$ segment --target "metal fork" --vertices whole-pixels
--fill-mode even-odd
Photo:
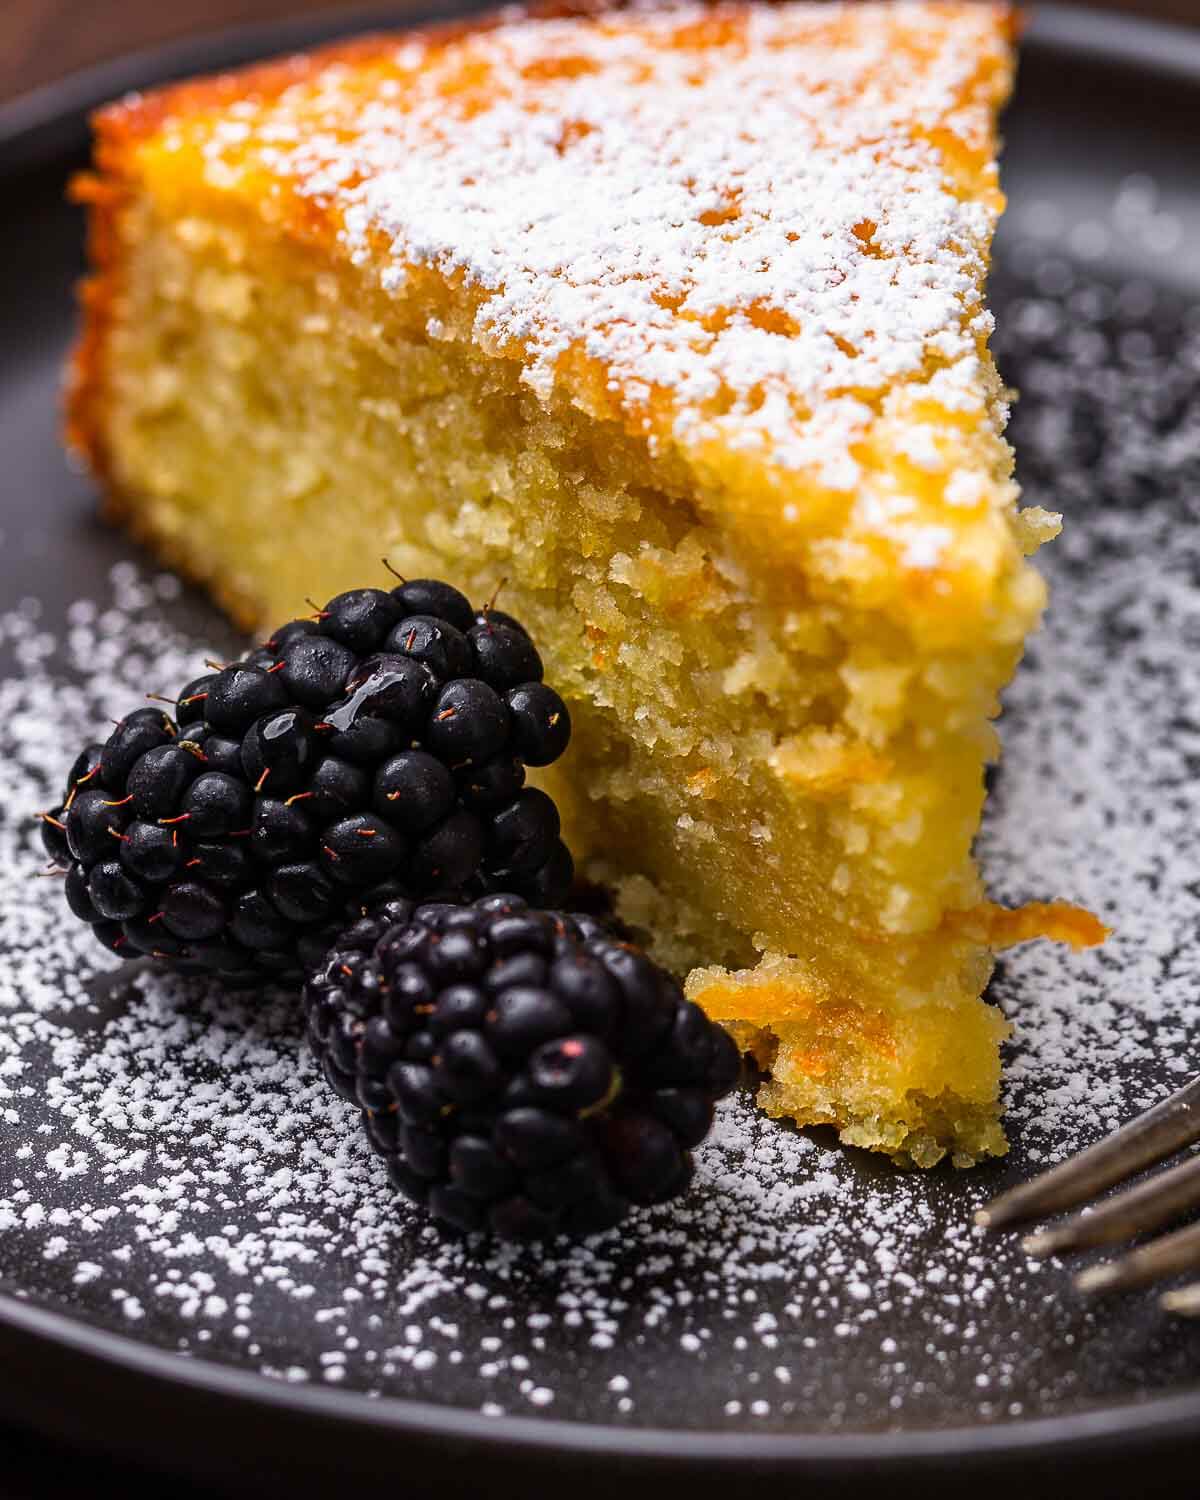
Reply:
[[[991,1230],[1047,1218],[1090,1201],[1110,1187],[1200,1141],[1200,1076],[1172,1096],[1095,1145],[1031,1181],[1006,1192],[976,1213],[976,1223]],[[1161,1228],[1200,1207],[1200,1154],[1197,1150],[1173,1166],[1021,1241],[1026,1252],[1038,1258],[1088,1248],[1116,1244]],[[1200,1221],[1157,1238],[1114,1261],[1089,1267],[1075,1275],[1075,1286],[1085,1294],[1135,1289],[1180,1274],[1200,1271]],[[1200,1317],[1200,1281],[1162,1294],[1160,1304],[1170,1312]]]

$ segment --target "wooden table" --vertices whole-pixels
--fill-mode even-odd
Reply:
[[[7,98],[89,64],[111,58],[126,51],[224,25],[270,20],[339,8],[328,0],[0,0],[0,99]],[[1200,0],[1098,0],[1107,7],[1200,24]],[[397,18],[415,9],[430,10],[429,0],[394,0]]]

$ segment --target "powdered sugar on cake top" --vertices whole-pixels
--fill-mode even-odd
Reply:
[[[586,400],[614,403],[626,420],[692,446],[716,439],[846,489],[858,475],[847,450],[865,435],[881,395],[906,381],[946,408],[980,407],[987,398],[978,347],[992,326],[979,298],[999,199],[991,166],[992,112],[1008,88],[1004,12],[987,4],[661,5],[559,20],[514,18],[451,41],[403,39],[364,60],[330,63],[274,97],[242,99],[218,118],[175,128],[200,130],[208,175],[224,189],[261,168],[330,213],[350,253],[396,292],[420,265],[461,278],[476,298],[475,335],[493,348],[520,347],[529,380],[543,395],[561,380],[577,392],[580,353],[600,380]],[[986,200],[955,195],[946,150],[985,165]]]

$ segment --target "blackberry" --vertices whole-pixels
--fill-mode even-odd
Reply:
[[[80,865],[70,865],[64,882],[65,896],[70,909],[82,922],[93,924],[103,919],[92,903],[88,890],[88,879]]]
[[[468,883],[484,857],[485,845],[483,829],[478,819],[466,808],[457,808],[413,846],[411,863],[417,883],[429,891],[460,889]]]
[[[187,951],[187,945],[167,930],[161,919],[150,920],[143,916],[125,921],[121,925],[124,940],[123,948],[127,953],[131,947],[136,952],[162,958],[178,958]]]
[[[65,824],[66,809],[60,806],[40,815],[41,826],[40,830],[42,843],[46,855],[53,864],[61,866],[68,866],[73,858]]]
[[[328,636],[358,654],[368,654],[379,650],[389,631],[402,615],[402,606],[388,591],[371,588],[361,588],[338,595],[328,603],[319,616],[319,629],[322,635]]]
[[[276,630],[268,641],[264,643],[264,648],[279,654],[288,643],[298,637],[319,634],[317,620],[310,618],[301,618],[289,622]]]
[[[225,904],[216,888],[199,881],[185,880],[170,884],[162,894],[159,905],[164,925],[175,936],[185,940],[200,940],[217,936],[225,925],[226,917]]]
[[[138,821],[130,824],[120,844],[120,861],[132,875],[149,885],[165,882],[182,867],[186,855],[176,830],[159,824]]]
[[[205,715],[205,707],[209,690],[214,679],[214,674],[208,674],[192,680],[184,687],[176,701],[176,723],[180,729],[193,725],[203,725]]]
[[[244,829],[249,819],[254,798],[245,781],[225,772],[209,771],[197,777],[188,788],[181,801],[182,817],[187,823],[189,836],[203,838],[220,837],[229,834],[235,829]]]
[[[411,616],[397,623],[387,638],[387,651],[409,657],[428,666],[438,678],[443,680],[480,675],[473,672],[473,655],[466,637],[450,623],[431,616]]]
[[[489,604],[475,614],[474,619],[474,627],[496,626],[500,625],[513,630],[522,635],[529,636],[528,632],[522,623],[509,614]]]
[[[455,806],[457,795],[454,778],[443,762],[426,752],[417,750],[405,752],[386,761],[375,774],[372,802],[375,810],[404,832],[418,835],[439,823]]]
[[[98,776],[104,745],[97,743],[87,745],[80,753],[67,776],[67,794],[94,784]]]
[[[193,678],[178,695],[175,720],[152,706],[127,715],[104,743],[87,745],[72,767],[62,798],[43,818],[42,837],[49,858],[68,869],[67,904],[114,952],[155,954],[184,969],[297,980],[363,911],[393,899],[462,901],[509,889],[540,905],[561,906],[574,878],[551,799],[525,786],[525,759],[547,760],[547,734],[563,749],[570,726],[559,698],[541,684],[542,664],[533,643],[518,622],[491,609],[476,611],[456,588],[435,580],[411,580],[390,591],[367,588],[339,594],[312,618],[286,623],[242,659]]]
[[[496,812],[515,799],[524,786],[526,777],[524,764],[513,756],[500,756],[479,766],[465,768],[458,778],[458,791],[464,805],[478,812]]]
[[[563,753],[570,738],[571,727],[569,714],[560,696],[551,688],[540,682],[530,682],[510,690],[506,696],[512,727],[514,752],[528,765],[543,766],[551,763]]]
[[[151,821],[168,817],[178,811],[181,798],[205,765],[198,753],[187,748],[188,742],[172,742],[149,749],[135,762],[126,779],[125,789],[131,797],[134,815],[140,819]]]
[[[280,914],[290,921],[301,924],[319,920],[327,916],[335,903],[335,894],[332,882],[313,861],[282,865],[272,873],[267,885],[267,895]]]
[[[70,855],[87,867],[112,857],[129,818],[128,798],[115,799],[103,789],[90,789],[75,796],[65,813],[64,824]]]
[[[261,792],[269,781],[272,795],[294,792],[303,787],[318,755],[317,744],[310,716],[303,709],[289,708],[259,719],[251,725],[242,743],[241,767],[255,792]]]
[[[128,944],[128,940],[121,923],[99,920],[92,927],[93,933],[102,946],[112,952],[122,956],[126,955]]]
[[[574,880],[574,862],[566,845],[558,839],[548,860],[534,873],[520,882],[521,887],[528,895],[529,899],[537,905],[551,907],[559,903],[561,890],[572,888]],[[483,882],[494,891],[499,883],[494,878]],[[509,880],[503,884],[516,885],[517,881]]]
[[[271,798],[259,798],[255,805],[250,830],[249,842],[252,854],[257,858],[269,864],[301,859],[315,847],[314,829],[304,810],[306,802],[283,801]]]
[[[526,788],[507,806],[502,808],[490,821],[489,834],[490,863],[497,879],[504,881],[535,873],[553,856],[559,837],[561,820],[553,800],[538,788]]]
[[[309,1041],[331,1086],[361,1109],[370,1144],[385,1159],[394,1187],[455,1228],[512,1238],[591,1233],[613,1226],[636,1204],[656,1204],[685,1191],[692,1174],[691,1152],[711,1127],[715,1102],[736,1083],[741,1059],[730,1037],[684,997],[676,981],[592,916],[534,909],[520,896],[498,893],[461,905],[395,900],[343,932],[307,979],[304,994]]]
[[[477,617],[466,597],[453,586],[439,580],[419,579],[406,581],[390,592],[405,616],[429,616],[446,621],[461,632],[469,630]]]
[[[277,667],[277,654],[265,645],[253,649],[242,658],[239,665],[266,671],[273,667]]]
[[[357,813],[330,826],[324,831],[321,855],[323,865],[336,881],[357,886],[371,885],[393,873],[404,861],[408,849],[402,836],[381,819],[371,813]]]
[[[527,682],[540,682],[543,675],[543,664],[535,646],[524,630],[490,619],[470,630],[468,638],[474,659],[476,674],[497,691],[503,692]]]
[[[225,668],[213,677],[208,686],[204,709],[204,721],[209,727],[229,735],[244,733],[254,721],[288,705],[288,693],[274,674],[258,667],[238,663]]]
[[[229,737],[208,729],[204,723],[181,726],[179,746],[195,755],[203,769],[226,772],[236,776],[242,775],[241,749],[243,744],[240,739]]]
[[[367,804],[371,797],[372,778],[368,770],[332,755],[325,755],[313,771],[307,791],[299,796],[290,798],[289,805],[302,805],[308,817],[318,823],[327,823]]]
[[[189,878],[220,888],[240,891],[253,878],[255,872],[243,843],[224,841],[194,843],[191,855],[183,864]]]
[[[176,726],[163,711],[155,709],[140,709],[131,713],[118,723],[102,749],[99,766],[99,784],[110,791],[118,791],[124,788],[129,773],[138,759],[150,749],[167,743],[176,736]]]
[[[87,890],[94,909],[106,920],[123,921],[138,915],[144,910],[145,894],[141,886],[124,868],[119,861],[109,860],[94,865],[89,872]]]
[[[293,702],[311,709],[321,709],[342,692],[349,677],[358,665],[358,658],[349,647],[327,636],[301,634],[290,637],[279,649],[279,659],[284,663],[279,675],[282,686]]]
[[[245,947],[265,951],[287,950],[291,937],[291,926],[261,890],[252,888],[242,892],[236,899],[230,918],[230,930],[235,939]]]
[[[457,768],[482,764],[504,749],[512,734],[512,719],[499,695],[481,679],[466,678],[450,682],[442,691],[433,707],[427,733],[430,748],[448,764]]]

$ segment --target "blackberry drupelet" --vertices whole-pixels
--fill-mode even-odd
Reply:
[[[524,761],[545,763],[546,739],[536,728],[553,718],[554,743],[565,749],[570,720],[559,696],[543,684],[541,658],[521,625],[490,610],[475,611],[459,590],[437,580],[412,580],[392,590],[358,589],[339,595],[312,619],[292,621],[236,663],[211,668],[182,689],[173,719],[157,707],[138,709],[117,725],[105,743],[86,746],[72,767],[62,801],[43,816],[42,837],[49,858],[67,868],[66,903],[108,949],[151,956],[248,984],[257,976],[298,980],[348,922],[390,897],[468,899],[502,888],[550,906],[565,901],[574,874],[552,801],[524,787]]]
[[[732,1039],[688,1000],[669,975],[591,916],[534,909],[520,895],[492,894],[465,906],[394,899],[342,933],[305,984],[308,1037],[327,1079],[341,1096],[361,1107],[368,1136],[400,1191],[455,1228],[520,1239],[595,1232],[616,1225],[632,1205],[660,1203],[686,1190],[692,1174],[691,1150],[708,1134],[716,1101],[736,1084],[740,1060]]]

